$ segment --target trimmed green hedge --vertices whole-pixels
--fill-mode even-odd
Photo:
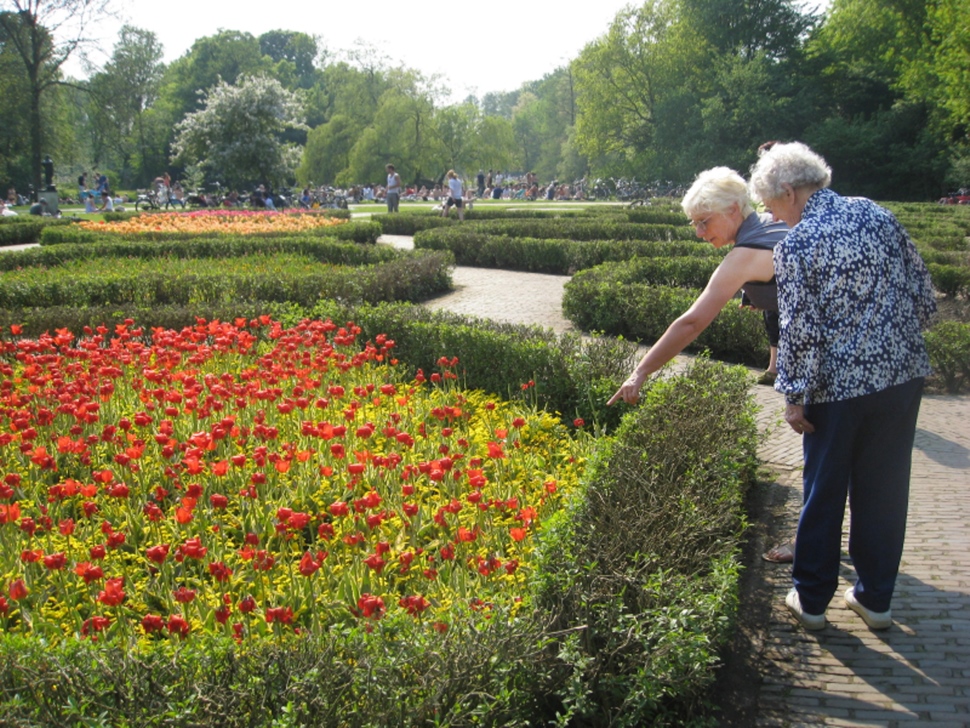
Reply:
[[[881,203],[893,213],[914,239],[924,255],[933,251],[970,251],[970,207],[957,205],[950,206],[925,203]]]
[[[414,237],[414,244],[416,249],[448,250],[454,253],[457,265],[497,268],[566,275],[609,261],[622,261],[637,257],[668,257],[677,258],[688,256],[714,261],[714,268],[725,253],[705,243],[678,241],[611,240],[578,241],[561,239],[541,239],[484,233],[471,226],[458,226],[421,232]]]
[[[227,260],[218,266],[199,265],[193,260],[168,259],[166,264],[128,260],[111,265],[98,265],[98,261],[83,261],[37,273],[30,269],[5,274],[0,280],[0,309],[24,309],[57,306],[75,307],[125,305],[153,306],[160,305],[227,304],[235,302],[272,302],[311,306],[321,299],[330,298],[351,302],[373,302],[402,300],[421,301],[451,289],[449,271],[454,259],[448,253],[416,251],[386,262],[363,267],[338,267],[310,264],[309,259],[290,256],[253,256],[249,258]]]
[[[648,266],[641,259],[617,264],[610,263],[577,273],[566,285],[563,300],[563,314],[582,330],[601,332],[650,343],[659,339],[671,322],[688,309],[702,291],[697,289],[657,285],[637,279]],[[730,302],[688,348],[693,351],[709,350],[713,357],[752,366],[763,366],[767,359],[769,351],[761,312],[739,307],[736,303]]]
[[[642,207],[631,209],[626,206],[592,206],[584,208],[564,208],[560,210],[517,208],[496,208],[480,206],[465,211],[465,222],[535,220],[598,221],[605,223],[622,224],[628,223],[658,225],[683,229],[693,236],[683,212],[660,207]],[[380,223],[385,234],[413,235],[420,231],[450,226],[459,223],[454,212],[447,218],[442,218],[439,212],[428,210],[403,213],[373,215],[371,219]],[[613,235],[586,237],[581,239],[611,238],[618,237]],[[532,237],[545,237],[549,236],[528,234]]]
[[[300,235],[307,237],[326,237],[359,243],[375,243],[382,232],[380,226],[372,221],[352,221],[338,225],[323,227],[306,231]],[[41,233],[40,245],[83,244],[114,241],[126,239],[125,235],[112,233],[107,231],[93,231],[74,226],[47,228]],[[201,234],[196,232],[159,231],[138,233],[137,240],[168,242],[183,240],[200,240],[225,237],[224,233]],[[265,240],[275,237],[293,237],[293,232],[282,231],[278,233],[265,232],[253,237]]]
[[[383,234],[394,235],[406,235],[410,236],[421,230],[443,227],[459,223],[456,219],[448,218],[443,218],[439,215],[408,213],[397,213],[395,214],[380,214],[371,216],[370,220],[380,225]]]
[[[10,271],[33,266],[54,267],[71,261],[98,258],[125,258],[148,259],[158,258],[197,259],[224,259],[256,254],[286,253],[306,256],[316,261],[342,265],[362,265],[388,261],[400,257],[404,252],[381,246],[364,245],[327,238],[309,236],[275,237],[267,238],[241,235],[187,240],[171,240],[158,242],[137,240],[123,241],[102,238],[89,243],[49,245],[8,252],[0,256],[0,271]]]
[[[37,243],[40,239],[43,230],[52,227],[62,227],[71,224],[72,220],[59,218],[48,218],[22,215],[17,217],[0,217],[0,247]]]
[[[927,264],[934,288],[945,295],[953,297],[970,294],[970,267],[963,265],[956,265],[932,263]]]
[[[696,240],[693,230],[685,224],[682,215],[678,224],[645,224],[628,222],[624,215],[600,215],[586,216],[561,214],[544,217],[534,215],[519,217],[504,215],[494,219],[480,219],[476,222],[472,215],[473,211],[467,214],[465,223],[459,223],[456,218],[443,218],[439,216],[418,214],[408,215],[400,214],[378,215],[371,219],[381,224],[384,234],[417,235],[421,232],[457,226],[470,228],[485,234],[546,239],[552,238],[578,240]]]
[[[720,649],[729,642],[738,606],[739,548],[745,525],[743,501],[756,473],[758,433],[753,402],[749,397],[750,378],[746,370],[698,358],[674,379],[651,379],[643,391],[643,404],[626,415],[612,442],[605,444],[587,473],[585,493],[555,522],[543,540],[538,602],[557,638],[548,651],[564,664],[546,690],[561,701],[556,707],[560,725],[603,726],[694,725],[709,703]]]
[[[636,223],[662,224],[679,226],[688,225],[688,220],[681,208],[674,211],[668,209],[654,208],[644,206],[628,210],[626,214],[629,222]]]
[[[945,321],[939,323],[924,335],[934,374],[942,380],[944,388],[950,393],[958,393],[970,387],[970,324],[953,321]]]
[[[477,230],[488,234],[518,237],[570,239],[578,241],[601,240],[636,240],[651,241],[696,240],[693,230],[685,225],[655,225],[632,223],[616,219],[610,216],[580,218],[502,220],[485,221],[474,224]]]

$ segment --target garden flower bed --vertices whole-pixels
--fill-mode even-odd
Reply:
[[[145,232],[185,232],[205,235],[215,233],[238,234],[254,234],[268,232],[296,233],[343,224],[347,221],[316,213],[292,214],[267,211],[200,210],[186,213],[166,213],[144,214],[117,222],[81,221],[77,224],[83,229],[95,231],[109,231],[117,234],[134,235]]]
[[[393,611],[409,615],[428,629],[446,630],[456,612],[516,609],[532,568],[532,541],[547,517],[576,485],[583,448],[552,415],[457,388],[454,359],[440,361],[442,371],[399,382],[392,340],[382,336],[360,347],[354,327],[307,321],[289,330],[265,320],[203,323],[180,331],[141,332],[130,322],[75,338],[66,330],[34,340],[6,336],[0,349],[4,379],[0,400],[0,588],[0,622],[7,633],[33,635],[53,644],[72,637],[106,640],[191,639],[193,635],[221,633],[242,641],[295,632],[319,633],[338,623],[374,623]]]

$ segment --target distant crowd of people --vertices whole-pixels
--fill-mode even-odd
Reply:
[[[387,179],[380,182],[338,187],[309,185],[294,193],[287,190],[277,194],[265,183],[248,192],[222,191],[190,193],[166,171],[155,178],[147,190],[139,190],[139,197],[150,197],[158,207],[255,207],[272,210],[282,207],[296,207],[307,209],[326,207],[345,207],[349,204],[368,202],[387,205],[390,211],[397,211],[400,201],[422,201],[438,203],[444,207],[455,207],[454,184],[457,179],[462,188],[461,198],[466,209],[474,201],[483,199],[536,201],[587,200],[585,177],[570,184],[554,180],[540,183],[536,174],[514,175],[488,170],[480,170],[473,180],[464,181],[452,170],[435,184],[430,181],[405,184],[393,165],[387,165]],[[135,201],[112,192],[107,175],[98,171],[91,174],[85,171],[78,176],[76,200],[71,194],[59,196],[60,204],[82,204],[86,213],[93,213],[119,210],[121,205]],[[12,206],[30,206],[30,213],[40,215],[48,214],[41,199],[32,200],[10,187],[3,209],[3,215],[17,214]]]

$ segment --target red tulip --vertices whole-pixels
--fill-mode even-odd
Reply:
[[[160,631],[165,625],[164,619],[158,615],[149,614],[142,617],[141,624],[144,631],[149,634]]]
[[[83,579],[87,585],[97,580],[101,579],[104,575],[103,571],[100,566],[86,562],[82,562],[75,566],[74,572]]]
[[[18,579],[10,583],[8,590],[8,593],[11,600],[16,601],[20,601],[27,597],[28,591],[22,579]]]
[[[167,627],[170,633],[183,639],[190,633],[190,625],[181,615],[173,615],[169,618]]]
[[[169,552],[170,547],[167,543],[147,548],[146,550],[146,555],[149,560],[157,564],[162,564],[165,560]]]
[[[122,577],[108,579],[105,584],[105,589],[99,593],[97,600],[98,601],[108,606],[119,606],[124,600],[126,595],[123,589],[123,579]]]
[[[321,566],[320,562],[316,561],[308,550],[300,560],[299,569],[301,575],[308,577],[313,575]]]
[[[380,619],[384,615],[386,607],[382,598],[368,593],[364,593],[358,600],[357,606],[363,617],[368,618]]]
[[[62,551],[57,553],[51,554],[44,557],[44,563],[45,567],[51,570],[58,570],[63,569],[66,563],[66,556]]]

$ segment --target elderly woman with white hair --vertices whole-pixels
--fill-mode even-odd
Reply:
[[[802,143],[778,144],[763,153],[752,169],[750,188],[778,220],[786,222],[792,230],[775,249],[774,260],[779,290],[780,338],[777,389],[786,396],[786,422],[803,437],[803,504],[795,542],[792,588],[785,602],[804,629],[824,629],[826,609],[838,586],[845,498],[850,502],[849,553],[856,571],[857,582],[844,593],[844,602],[873,629],[886,629],[892,624],[890,607],[905,537],[912,449],[924,378],[931,370],[921,331],[928,325],[937,305],[928,272],[909,236],[891,213],[867,199],[842,197],[828,188],[832,173],[823,159]]]
[[[775,244],[788,233],[787,225],[771,221],[770,215],[759,215],[752,206],[746,183],[738,173],[726,167],[717,167],[700,173],[682,201],[682,207],[694,226],[696,234],[718,248],[734,245],[714,272],[704,290],[687,311],[677,318],[641,360],[630,376],[607,403],[611,405],[620,400],[633,404],[639,399],[639,392],[645,380],[688,346],[716,317],[727,303],[743,288],[755,307],[767,310],[777,310],[772,254]]]

